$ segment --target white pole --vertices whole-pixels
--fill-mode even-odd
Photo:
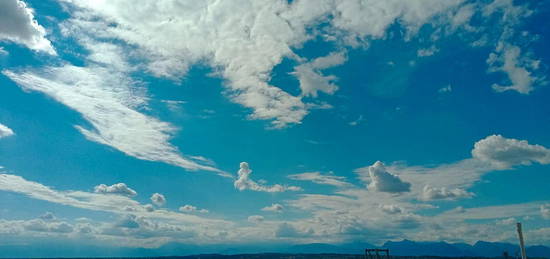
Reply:
[[[526,252],[524,244],[524,241],[522,231],[522,226],[520,222],[519,222],[515,225],[517,226],[517,230],[520,243],[520,245],[521,255],[522,259],[527,259]]]

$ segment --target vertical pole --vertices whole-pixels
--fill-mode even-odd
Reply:
[[[515,225],[517,226],[517,230],[520,243],[520,247],[521,255],[522,259],[527,259],[526,255],[526,251],[525,249],[523,236],[522,231],[522,226],[520,222],[519,222]]]

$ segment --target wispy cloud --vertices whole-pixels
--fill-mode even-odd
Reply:
[[[345,177],[342,177],[331,174],[323,174],[319,172],[307,172],[305,173],[289,175],[288,178],[295,180],[306,181],[310,181],[318,184],[331,185],[335,186],[342,187],[350,185],[349,183],[345,181]]]

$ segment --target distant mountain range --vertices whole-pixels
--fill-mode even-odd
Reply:
[[[43,246],[30,249],[26,246],[8,245],[0,245],[1,257],[85,257],[112,256],[122,257],[165,256],[169,255],[176,256],[207,254],[221,254],[225,255],[279,253],[292,254],[351,254],[362,255],[366,248],[389,248],[390,255],[401,256],[430,256],[453,257],[502,257],[503,252],[507,252],[512,257],[518,255],[519,247],[515,244],[479,241],[472,245],[461,243],[431,242],[419,242],[407,240],[401,241],[388,241],[379,247],[366,243],[349,243],[337,245],[318,243],[294,245],[277,244],[249,245],[205,245],[201,246],[176,243],[170,243],[155,249],[88,246],[77,243],[66,242],[60,243],[48,241],[42,242]],[[528,246],[526,250],[528,258],[550,258],[550,247],[544,246]]]
[[[396,242],[391,240],[385,243],[380,247],[365,243],[359,243],[338,245],[318,244],[314,244],[298,245],[290,247],[286,252],[295,253],[339,253],[352,254],[363,253],[365,248],[388,248],[391,255],[406,256],[433,256],[456,257],[501,257],[505,251],[512,257],[519,255],[519,246],[514,244],[506,243],[478,241],[473,245],[462,243],[430,242],[419,242],[406,240]],[[528,246],[526,250],[528,257],[543,257],[550,258],[550,247],[544,246]]]

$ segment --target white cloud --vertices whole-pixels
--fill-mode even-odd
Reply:
[[[97,193],[106,193],[117,194],[126,195],[132,197],[137,195],[137,192],[127,186],[126,184],[122,183],[118,183],[110,186],[104,185],[106,184],[101,184],[94,187],[94,192]]]
[[[493,84],[493,89],[498,92],[502,92],[510,90],[514,90],[522,94],[528,94],[534,90],[534,86],[545,84],[547,83],[544,76],[537,76],[536,71],[538,70],[540,61],[531,58],[531,55],[522,55],[521,50],[518,46],[516,46],[501,42],[493,53],[492,52],[486,62],[489,64],[488,72],[505,72],[510,82],[507,85]]]
[[[475,143],[472,153],[473,157],[482,161],[488,162],[499,169],[504,169],[519,165],[529,165],[535,162],[543,164],[550,164],[550,150],[540,145],[529,144],[527,140],[521,140],[506,138],[500,135],[491,135]]]
[[[13,130],[6,126],[2,124],[0,124],[0,139],[6,137],[8,137],[14,135],[14,134]]]
[[[348,123],[351,126],[356,126],[358,125],[365,120],[363,115],[359,115],[359,117],[355,120]]]
[[[150,198],[150,199],[153,203],[154,204],[160,207],[161,206],[162,206],[166,203],[166,199],[163,194],[158,193],[154,193]]]
[[[473,193],[468,192],[463,189],[457,188],[447,189],[449,188],[444,187],[438,188],[427,185],[423,187],[423,192],[421,198],[421,199],[427,201],[432,200],[447,199],[451,200],[465,198],[469,198],[473,196]]]
[[[28,7],[22,0],[4,0],[0,2],[0,41],[5,40],[24,45],[32,50],[45,52],[51,55],[57,55],[49,40],[45,38],[46,32],[44,28],[35,20],[33,10]]]
[[[441,93],[448,93],[452,92],[452,88],[451,84],[448,85],[439,89],[438,92]]]
[[[234,187],[240,191],[247,190],[266,192],[273,192],[296,191],[300,191],[302,188],[295,186],[285,186],[277,184],[271,186],[267,186],[260,183],[255,182],[254,180],[250,179],[250,174],[252,173],[247,162],[240,162],[240,168],[238,172],[238,178],[234,182]]]
[[[420,57],[424,57],[431,56],[439,52],[439,49],[434,45],[431,46],[431,47],[423,49],[419,49],[417,52],[417,56]]]
[[[482,13],[485,19],[489,19],[492,15],[499,15],[498,24],[490,26],[500,31],[500,35],[494,51],[490,54],[487,60],[488,68],[488,73],[501,72],[506,74],[508,79],[502,84],[493,84],[492,88],[498,92],[513,90],[523,94],[528,94],[538,86],[547,84],[544,71],[543,72],[539,66],[540,61],[533,58],[533,53],[527,49],[529,43],[536,39],[531,35],[517,31],[522,19],[532,15],[533,11],[528,9],[528,5],[515,5],[514,0],[495,0],[491,3],[483,7]],[[516,40],[521,38],[521,41]]]
[[[204,224],[204,226],[223,225],[231,225],[230,222],[202,218],[189,214],[184,214],[161,209],[155,210],[151,204],[143,205],[127,196],[79,191],[58,191],[36,182],[29,181],[17,175],[5,174],[0,174],[0,191],[6,191],[18,193],[25,195],[31,198],[74,207],[88,210],[109,212],[124,215],[128,214],[128,208],[132,208],[132,214],[154,218],[176,221],[182,224]]]
[[[333,82],[338,79],[333,75],[324,76],[320,71],[325,69],[343,64],[347,58],[344,52],[339,52],[335,53],[330,53],[328,56],[316,58],[315,60],[295,66],[294,72],[290,73],[297,77],[300,83],[300,87],[303,96],[310,96],[317,97],[317,92],[321,91],[327,94],[332,94],[339,88]]]
[[[385,205],[381,205],[380,207],[383,212],[390,214],[398,214],[402,213],[403,210],[398,206],[393,204],[383,204]]]
[[[287,177],[294,180],[309,181],[319,184],[338,186],[336,187],[342,187],[350,185],[350,184],[345,181],[345,177],[337,176],[332,174],[322,174],[319,172],[307,172],[305,173],[290,175]]]
[[[542,217],[546,219],[550,219],[550,203],[546,204],[544,204],[540,206],[540,212]]]
[[[282,212],[284,208],[281,204],[275,203],[270,206],[265,207],[260,210],[264,211],[273,212],[278,212],[278,213]]]
[[[73,227],[69,224],[65,222],[49,222],[40,219],[36,219],[25,222],[24,226],[24,229],[28,231],[43,232],[66,233],[70,233],[74,231]]]
[[[179,208],[180,213],[181,212],[188,213],[196,212],[203,213],[208,213],[209,211],[205,209],[198,209],[197,207],[190,205],[185,205]]]
[[[411,184],[403,181],[397,176],[387,172],[385,167],[383,163],[377,160],[374,164],[368,167],[368,172],[370,179],[370,183],[368,184],[368,188],[374,190],[381,192],[397,193],[406,192],[410,191]]]
[[[308,29],[319,24],[329,16],[327,36],[338,40],[342,45],[367,46],[368,40],[384,37],[389,26],[397,22],[403,25],[410,36],[414,35],[418,28],[434,17],[461,5],[461,0],[443,1],[428,0],[416,1],[381,1],[365,4],[358,1],[339,1],[335,0],[317,1],[308,0],[288,2],[284,1],[244,1],[237,3],[210,1],[199,2],[191,1],[170,2],[166,1],[136,5],[131,0],[109,1],[94,3],[83,0],[64,0],[74,9],[72,23],[93,27],[98,20],[105,20],[114,25],[97,31],[102,37],[119,39],[135,47],[146,61],[148,70],[155,75],[176,79],[185,74],[192,65],[205,61],[219,73],[225,80],[229,99],[253,110],[249,118],[271,120],[274,127],[284,127],[290,124],[300,123],[309,111],[301,96],[294,96],[275,86],[268,84],[272,69],[285,58],[301,59],[292,51],[314,37]],[[304,94],[313,96],[319,90],[331,93],[337,89],[327,81],[332,79],[313,72],[303,76],[304,82],[310,79],[316,83],[304,83]],[[316,59],[311,65],[321,68],[342,62],[340,57]]]
[[[183,157],[174,146],[168,142],[175,129],[172,125],[141,113],[139,109],[146,106],[147,97],[143,94],[143,90],[136,86],[137,83],[130,79],[126,75],[111,68],[98,66],[80,67],[69,65],[59,67],[47,67],[39,71],[25,71],[17,72],[6,70],[1,72],[14,81],[24,90],[41,92],[77,111],[92,125],[93,129],[87,129],[82,126],[74,126],[90,140],[112,147],[128,155],[145,160],[163,162],[191,170],[202,170],[213,171],[223,175],[227,175],[218,169],[209,166],[205,166]]]
[[[247,218],[248,222],[249,222],[253,223],[258,224],[264,221],[264,217],[260,215],[252,215]]]

